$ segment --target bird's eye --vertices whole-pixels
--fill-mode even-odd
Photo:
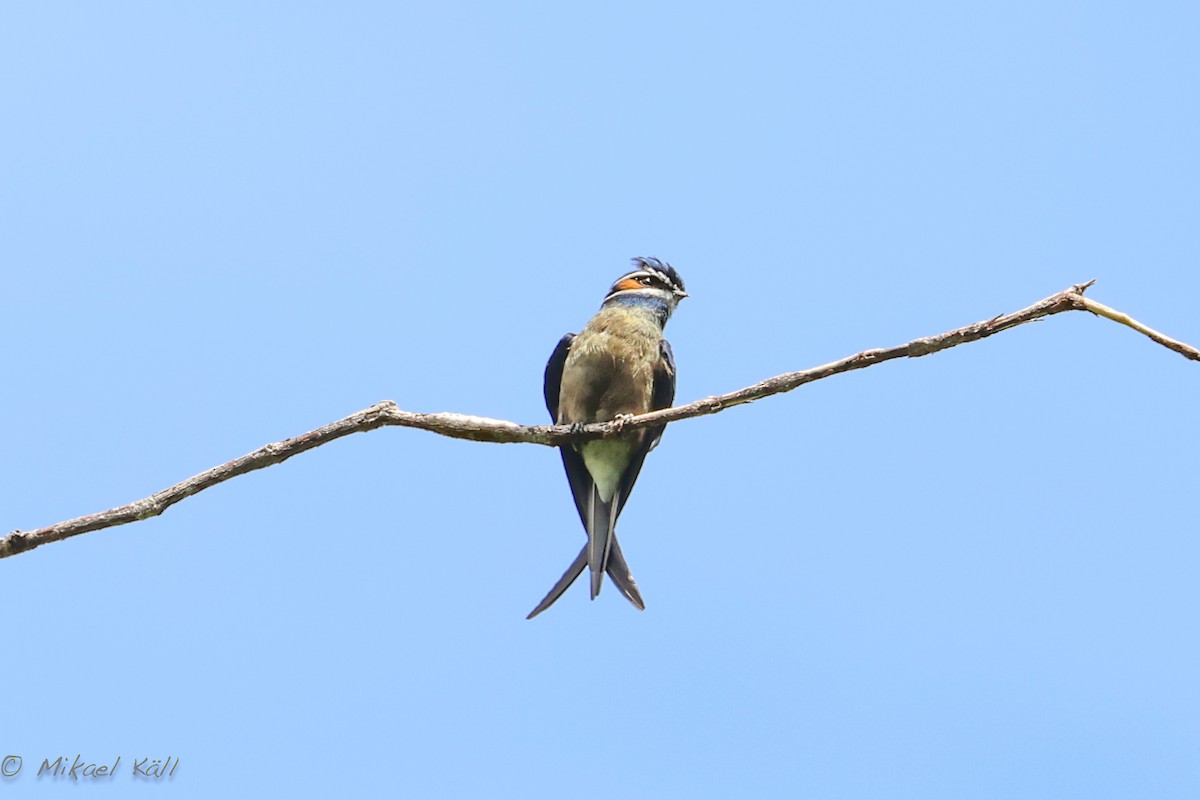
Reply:
[[[649,286],[651,282],[649,276],[642,276],[637,279],[642,285]]]

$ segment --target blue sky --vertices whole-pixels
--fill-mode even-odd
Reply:
[[[682,402],[1010,311],[1093,277],[1093,296],[1181,339],[1199,343],[1200,11],[1186,3],[421,4],[208,3],[9,4],[1,13],[0,250],[5,268],[0,529],[30,529],[137,499],[216,464],[389,398],[412,411],[452,411],[542,423],[541,370],[558,337],[583,325],[632,255],[657,255],[678,267],[691,293],[670,324]],[[140,785],[125,772],[136,758],[180,758],[170,796],[715,797],[1195,797],[1200,788],[1200,539],[1196,532],[1197,366],[1106,320],[1068,313],[932,357],[882,365],[668,429],[621,520],[622,544],[649,608],[638,614],[609,586],[595,603],[580,584],[535,622],[524,620],[584,540],[555,451],[530,445],[482,445],[393,428],[352,437],[200,494],[153,520],[57,543],[0,563],[8,659],[0,750],[24,757],[24,771],[0,785],[32,796],[81,791],[33,773],[45,757],[123,758],[120,773],[85,793],[112,796]]]

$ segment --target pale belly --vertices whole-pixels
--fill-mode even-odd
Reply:
[[[587,469],[594,481],[600,498],[606,503],[612,500],[622,475],[628,465],[633,449],[633,443],[619,439],[607,439],[588,442],[581,448],[581,455]]]

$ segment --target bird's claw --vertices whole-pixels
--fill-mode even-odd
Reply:
[[[627,423],[636,417],[632,414],[619,414],[614,417],[613,421],[615,430],[618,433],[622,432]]]

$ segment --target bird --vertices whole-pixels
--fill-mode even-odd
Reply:
[[[546,365],[543,388],[547,408],[553,423],[576,426],[622,419],[671,406],[675,397],[676,371],[672,349],[662,332],[679,301],[688,296],[682,278],[672,265],[653,257],[633,258],[633,269],[614,281],[597,312],[579,334],[568,333],[561,338]],[[606,571],[620,592],[640,611],[646,607],[628,567],[615,534],[615,526],[648,453],[659,443],[666,425],[631,430],[614,437],[564,445],[559,448],[575,505],[588,537],[580,554],[526,619],[532,619],[551,606],[586,568],[590,571],[591,598],[598,596]]]

